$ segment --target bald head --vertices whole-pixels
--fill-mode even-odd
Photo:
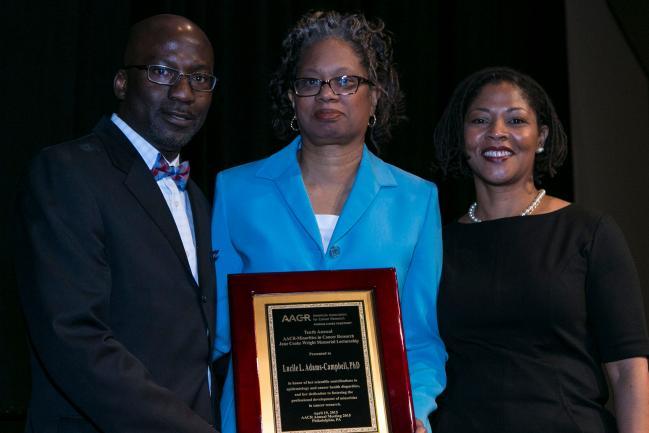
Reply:
[[[133,25],[130,31],[124,55],[124,64],[127,65],[141,63],[142,57],[146,57],[153,46],[167,43],[170,40],[182,39],[188,42],[199,45],[203,45],[207,47],[211,56],[210,61],[213,62],[213,50],[209,40],[201,28],[189,19],[178,15],[168,14],[160,14],[145,19]]]
[[[131,28],[124,56],[124,67],[117,72],[114,81],[114,93],[120,101],[118,115],[133,129],[161,152],[169,161],[173,160],[183,146],[188,143],[204,122],[211,102],[212,93],[196,84],[213,81],[214,56],[211,44],[204,32],[193,22],[181,16],[166,14],[151,17],[137,23]],[[155,74],[174,74],[178,78],[170,84],[161,83],[149,75],[153,70]]]

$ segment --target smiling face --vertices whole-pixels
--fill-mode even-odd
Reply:
[[[320,145],[335,144],[342,145],[355,144],[362,145],[370,116],[374,113],[377,100],[377,91],[367,84],[361,84],[354,95],[336,95],[326,83],[321,89],[318,95],[305,97],[296,96],[291,90],[288,95],[297,117],[301,135],[306,145]],[[297,68],[297,77],[326,80],[343,75],[354,75],[367,78],[368,74],[358,55],[348,43],[338,39],[328,38],[315,43],[304,51]]]
[[[535,153],[543,144],[547,136],[548,128],[537,124],[537,116],[518,87],[508,82],[500,82],[484,86],[469,106],[465,115],[464,128],[465,151],[476,182],[492,185],[509,185],[532,182]]]
[[[149,81],[145,70],[130,69],[119,71],[115,78],[114,87],[115,94],[121,101],[118,113],[129,125],[168,158],[173,158],[201,127],[207,115],[211,101],[212,93],[192,91],[185,76],[172,86],[161,85]],[[125,57],[125,63],[133,65],[164,65],[178,70],[185,74],[194,73],[213,73],[213,55],[211,45],[202,31],[192,22],[177,16],[161,15],[142,23],[133,31]]]

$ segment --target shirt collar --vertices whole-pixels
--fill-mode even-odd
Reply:
[[[133,129],[114,112],[111,117],[111,121],[118,127],[136,149],[150,170],[153,167],[160,152],[152,145]],[[173,161],[167,161],[170,166],[178,166],[180,162],[179,154]]]

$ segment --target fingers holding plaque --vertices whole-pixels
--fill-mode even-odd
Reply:
[[[414,432],[414,423],[394,269],[232,275],[229,280],[233,341],[233,358],[238,429],[239,433],[301,432],[305,433],[380,432]]]

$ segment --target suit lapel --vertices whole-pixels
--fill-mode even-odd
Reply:
[[[179,233],[172,215],[157,184],[142,160],[134,163],[125,180],[124,184],[129,189],[161,231],[171,245],[174,251],[183,264],[186,270],[194,281],[184,248]]]
[[[146,165],[133,146],[117,127],[107,118],[103,118],[93,131],[103,140],[108,154],[115,166],[126,174],[124,183],[152,220],[159,228],[168,241],[193,281],[193,278],[181,239],[171,213],[158,186]]]
[[[257,173],[257,176],[273,180],[278,190],[284,199],[286,205],[307,234],[316,244],[319,249],[322,250],[322,241],[314,214],[302,177],[296,154],[299,148],[300,136],[287,146],[267,159],[264,164]]]
[[[205,200],[203,194],[195,183],[190,180],[187,185],[187,190],[191,204],[194,227],[194,231],[196,242],[196,249],[199,284],[199,297],[206,293],[213,294],[216,289],[216,284],[214,274],[214,262],[211,257],[211,242],[209,213],[209,209],[204,206]],[[214,322],[214,302],[211,296],[205,295],[209,301],[203,302],[202,309],[206,326],[209,331],[209,335],[215,335]],[[209,337],[210,353],[211,353],[213,339]]]
[[[364,147],[362,159],[351,191],[344,205],[339,219],[332,235],[330,245],[336,244],[359,220],[371,204],[382,187],[397,186],[396,182],[387,165]]]
[[[197,260],[198,272],[199,286],[204,287],[209,283],[206,280],[208,274],[208,268],[214,264],[210,262],[211,241],[209,231],[209,210],[202,205],[201,197],[202,193],[196,184],[190,180],[187,184],[187,191],[191,205],[193,221]]]

